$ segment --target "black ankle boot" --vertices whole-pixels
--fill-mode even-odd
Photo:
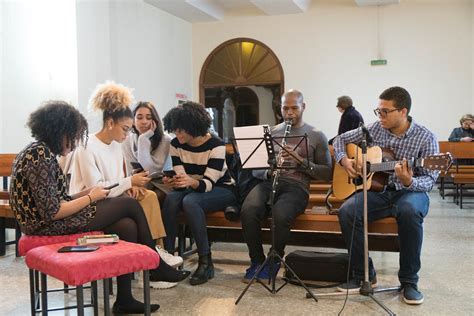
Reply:
[[[197,285],[205,283],[210,279],[214,278],[214,267],[212,261],[211,255],[210,253],[207,255],[202,255],[204,256],[199,255],[199,263],[198,267],[190,279],[190,284],[193,285]]]

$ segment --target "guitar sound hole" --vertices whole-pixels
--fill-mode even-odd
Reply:
[[[355,178],[353,181],[356,186],[362,185],[363,184],[363,180],[362,177],[358,176],[360,177]]]

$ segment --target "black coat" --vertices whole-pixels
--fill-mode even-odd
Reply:
[[[351,106],[345,110],[341,117],[339,125],[338,134],[339,135],[351,130],[358,128],[360,125],[360,123],[364,123],[363,117],[361,115],[355,108],[356,107]]]
[[[364,121],[362,115],[356,110],[354,106],[351,106],[344,111],[341,117],[338,130],[338,135],[340,135],[348,131],[355,129],[359,127],[361,122],[363,125]],[[331,145],[334,139],[333,137],[329,142]]]

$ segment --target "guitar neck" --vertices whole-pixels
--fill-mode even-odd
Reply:
[[[388,162],[374,163],[369,164],[368,168],[368,172],[374,172],[393,171],[394,169],[396,164],[403,162],[401,161],[386,161]],[[408,167],[411,168],[418,166],[418,159],[412,159],[408,160]]]

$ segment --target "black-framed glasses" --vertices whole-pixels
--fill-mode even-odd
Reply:
[[[382,109],[376,108],[378,109],[374,109],[373,111],[375,115],[375,116],[379,117],[383,117],[384,118],[390,113],[396,111],[400,111],[400,109],[391,109],[393,110],[386,109]]]

